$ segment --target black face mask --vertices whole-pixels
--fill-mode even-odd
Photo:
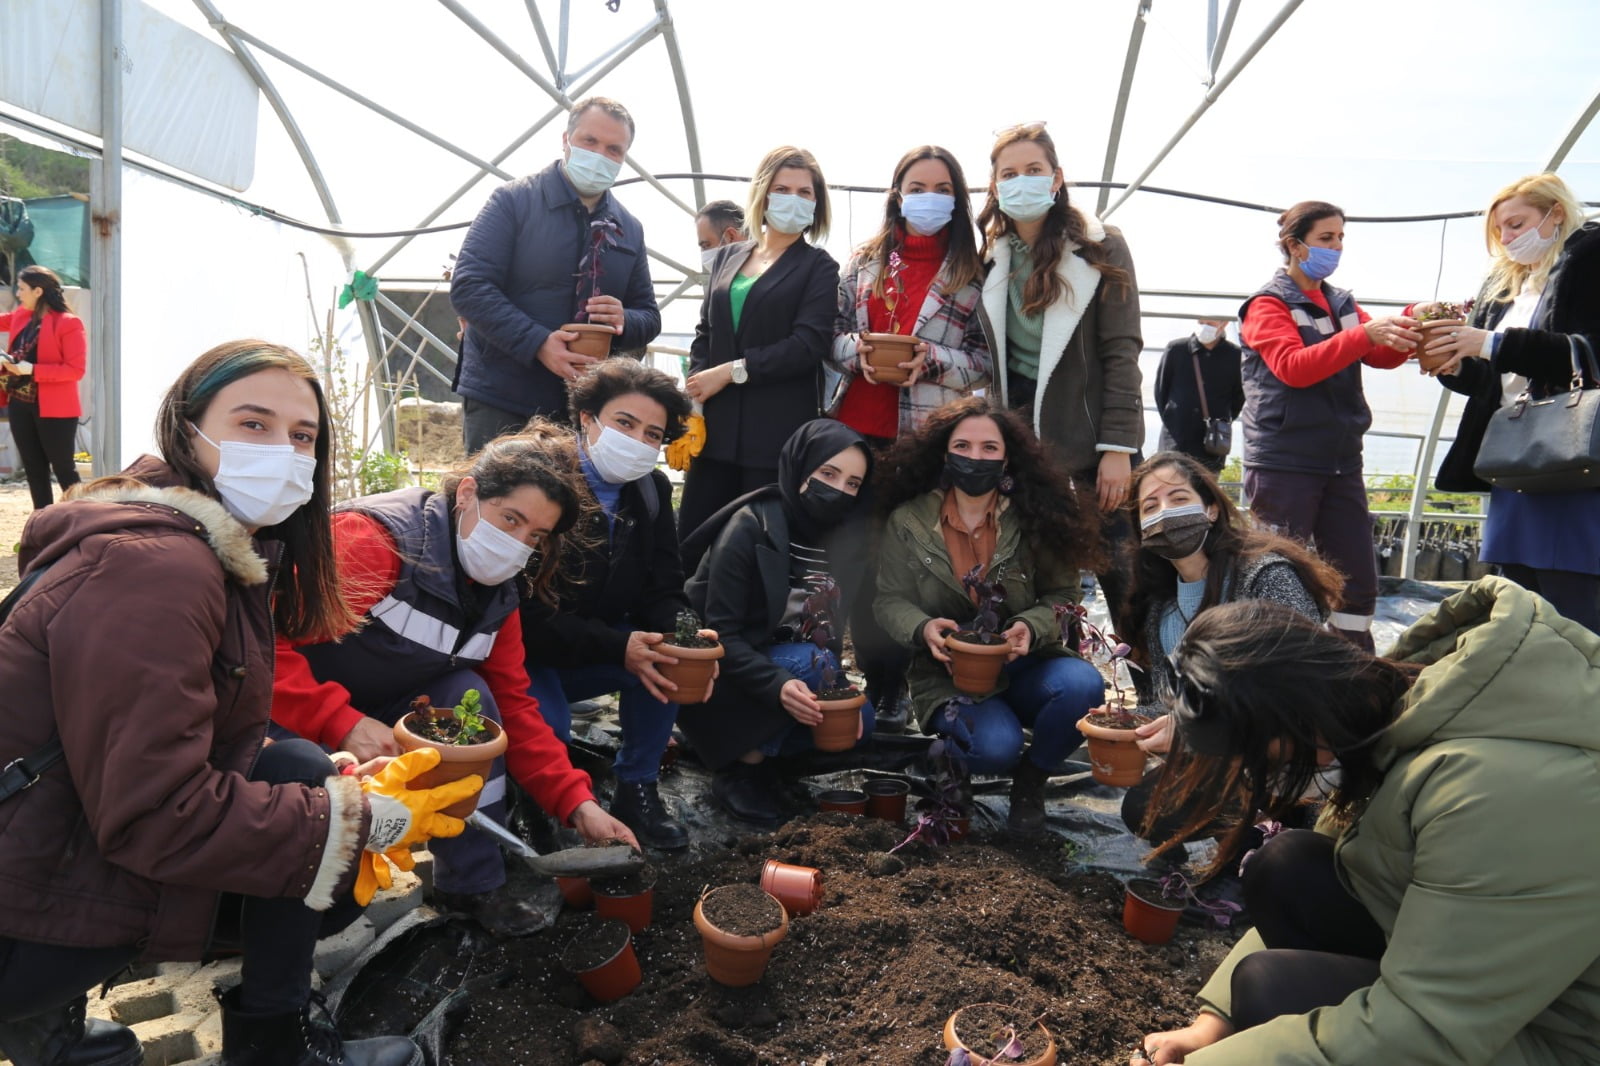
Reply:
[[[945,477],[951,485],[969,496],[981,497],[995,490],[1004,476],[1005,459],[974,459],[954,453],[947,453],[945,463]]]
[[[821,527],[832,527],[846,518],[856,503],[857,498],[812,476],[803,486],[799,495],[799,501],[808,518]]]

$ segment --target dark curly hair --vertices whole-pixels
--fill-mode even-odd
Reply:
[[[945,487],[943,474],[950,437],[958,424],[969,417],[987,417],[997,426],[1005,443],[1007,470],[1013,484],[1007,496],[1020,519],[1024,538],[1036,551],[1048,553],[1068,566],[1099,571],[1106,556],[1098,515],[1093,503],[1081,494],[1069,476],[1051,459],[1021,415],[986,396],[970,396],[937,408],[915,433],[898,438],[880,465],[874,489],[884,517],[902,504],[932,490]]]
[[[568,390],[570,416],[573,426],[581,425],[580,412],[596,418],[607,404],[617,397],[632,394],[640,394],[660,404],[666,410],[666,420],[664,442],[670,442],[680,436],[691,410],[691,400],[668,374],[632,359],[619,357],[600,362],[587,372],[569,383]]]

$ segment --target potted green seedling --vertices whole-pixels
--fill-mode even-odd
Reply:
[[[658,663],[657,670],[677,687],[671,698],[678,704],[702,703],[709,697],[717,662],[725,653],[720,641],[702,635],[702,622],[693,610],[685,609],[677,613],[675,628],[657,647],[660,652],[678,660],[675,664]]]
[[[481,712],[481,692],[469,688],[455,707],[434,707],[429,697],[422,695],[411,701],[409,710],[393,726],[393,735],[404,753],[429,746],[440,753],[439,765],[408,782],[408,789],[429,789],[476,774],[486,781],[494,760],[505,753],[509,743],[500,724]],[[477,808],[478,796],[474,795],[445,809],[444,814],[464,819]]]

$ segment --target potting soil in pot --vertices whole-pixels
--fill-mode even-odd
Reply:
[[[782,916],[779,907],[769,895],[756,885],[733,885],[706,898],[702,909],[706,919],[719,929],[739,936],[754,936],[780,927]]]
[[[448,1018],[439,1066],[576,1066],[590,1058],[574,1041],[576,1022],[608,1022],[626,1050],[618,1061],[631,1065],[812,1064],[827,1054],[830,1066],[922,1066],[943,1063],[942,1028],[951,1011],[973,1003],[998,1002],[1043,1020],[1058,1040],[1062,1063],[1121,1065],[1144,1032],[1185,1026],[1193,1016],[1195,992],[1238,935],[1183,925],[1171,944],[1147,948],[1122,930],[1123,886],[1107,874],[1078,874],[1059,838],[1040,843],[1008,842],[975,822],[973,836],[959,846],[936,850],[914,843],[889,856],[905,829],[833,813],[797,819],[775,833],[730,837],[729,845],[658,862],[654,924],[633,939],[644,980],[624,1001],[598,1007],[561,968],[559,956],[588,915],[565,909],[553,928],[519,940],[464,939],[452,922],[418,935],[438,938],[432,965],[452,977],[434,983],[435,1003],[463,983],[473,990],[459,1017]],[[758,986],[724,989],[707,978],[692,912],[705,887],[756,882],[767,859],[818,867],[826,877],[826,906],[794,920]],[[420,963],[390,989],[397,999],[409,999],[434,976]],[[380,976],[362,973],[370,988],[385,988]],[[414,1003],[407,1017],[426,1015],[426,1003]]]
[[[647,864],[622,875],[604,878],[590,878],[591,889],[598,894],[615,897],[623,897],[636,895],[648,889],[657,881],[659,874],[655,866]]]

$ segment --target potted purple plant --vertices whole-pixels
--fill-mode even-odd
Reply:
[[[995,1003],[977,1003],[958,1009],[949,1016],[943,1029],[943,1043],[950,1052],[944,1066],[1056,1066],[1059,1051],[1053,1037],[1040,1018],[1030,1018],[1015,1008]],[[987,1056],[975,1050],[975,1045],[997,1049]]]
[[[1470,299],[1462,303],[1438,302],[1415,316],[1418,323],[1416,330],[1422,334],[1422,340],[1418,343],[1416,354],[1420,367],[1426,371],[1434,370],[1448,361],[1449,357],[1441,354],[1430,354],[1425,351],[1432,340],[1447,333],[1450,329],[1464,325],[1475,302]]]
[[[970,827],[970,779],[963,751],[947,736],[940,736],[929,745],[928,756],[932,766],[929,794],[919,799],[914,808],[918,815],[908,835],[891,849],[890,854],[917,840],[935,847],[955,842],[965,837]],[[934,715],[952,723],[960,714],[960,707],[971,703],[970,697],[951,697]]]
[[[1175,870],[1158,880],[1135,878],[1125,885],[1124,928],[1144,943],[1161,944],[1170,940],[1185,909],[1191,904],[1204,913],[1219,927],[1226,928],[1242,909],[1238,903],[1224,900],[1205,900],[1196,895],[1194,885],[1184,873]]]
[[[903,277],[904,265],[898,251],[891,251],[888,258],[885,283],[883,287],[883,300],[890,314],[891,332],[885,333],[868,332],[861,335],[861,340],[871,346],[865,358],[873,370],[874,379],[881,384],[899,385],[909,380],[910,372],[898,364],[914,359],[917,339],[910,331],[915,322],[903,332],[900,324],[904,301],[905,289]]]
[[[577,307],[573,322],[562,325],[561,330],[579,333],[579,337],[568,345],[572,351],[599,359],[608,358],[615,333],[612,327],[589,322],[587,307],[588,300],[601,294],[601,279],[603,275],[603,250],[618,246],[622,231],[616,218],[606,215],[589,222],[586,249],[578,264]]]
[[[1112,634],[1108,635],[1088,621],[1086,609],[1079,604],[1065,604],[1054,608],[1063,642],[1068,648],[1075,648],[1084,659],[1096,663],[1108,678],[1113,694],[1106,704],[1090,711],[1076,724],[1087,739],[1093,776],[1096,781],[1116,787],[1130,787],[1141,780],[1146,759],[1144,751],[1138,747],[1136,729],[1153,719],[1135,711],[1136,697],[1128,671],[1139,668],[1130,661],[1131,648]]]
[[[965,628],[945,636],[945,648],[951,657],[952,681],[959,691],[974,695],[985,695],[993,691],[1000,672],[1011,650],[1010,644],[1000,635],[1001,617],[999,612],[1007,593],[999,572],[985,579],[982,564],[976,565],[963,576],[962,584],[976,599],[976,614]]]

